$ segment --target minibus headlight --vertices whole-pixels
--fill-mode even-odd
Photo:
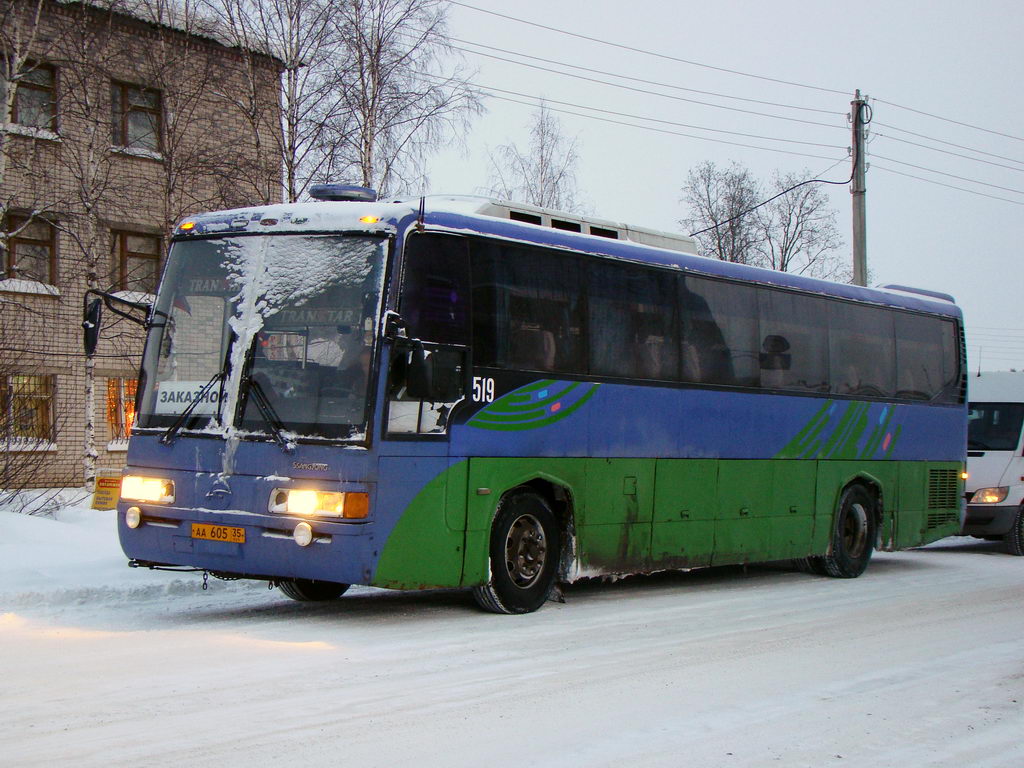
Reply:
[[[994,504],[1002,502],[1007,498],[1009,487],[993,487],[991,488],[983,488],[975,491],[969,503]]]
[[[174,486],[173,481],[167,479],[133,475],[122,476],[121,491],[120,495],[122,500],[168,504],[174,502]]]
[[[271,494],[270,512],[301,516],[323,516],[347,519],[363,519],[368,516],[369,506],[368,494],[361,492],[332,492],[303,489],[276,489]]]

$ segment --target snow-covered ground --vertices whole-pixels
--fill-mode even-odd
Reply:
[[[864,577],[846,581],[812,576],[780,567],[725,568],[569,586],[563,603],[550,603],[533,615],[510,617],[481,613],[462,592],[395,593],[358,587],[332,604],[296,604],[260,583],[214,581],[204,592],[200,576],[130,570],[117,545],[113,514],[69,506],[55,520],[0,512],[0,766],[234,765],[357,766],[911,766],[1024,766],[1024,559],[1006,555],[998,544],[954,537],[922,550],[876,556]]]

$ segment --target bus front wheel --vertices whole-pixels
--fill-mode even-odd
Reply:
[[[283,579],[278,581],[277,585],[285,595],[294,600],[302,602],[327,601],[338,598],[349,588],[349,584],[301,579]]]
[[[854,578],[862,574],[866,568],[871,557],[875,538],[875,498],[863,485],[851,485],[843,491],[837,510],[830,553],[817,560],[827,575],[839,578]]]
[[[559,556],[559,536],[555,517],[546,500],[532,491],[521,490],[508,493],[499,503],[492,527],[489,546],[490,578],[488,584],[473,589],[474,597],[481,607],[491,612],[505,614],[520,614],[535,611],[543,605],[554,587]]]
[[[1013,524],[1009,532],[1003,537],[1008,551],[1011,555],[1024,556],[1024,504],[1017,511]]]

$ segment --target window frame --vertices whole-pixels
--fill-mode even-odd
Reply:
[[[105,418],[109,433],[109,442],[122,442],[128,440],[136,419],[136,400],[138,389],[138,379],[126,377],[107,377],[106,413]]]
[[[39,62],[27,61],[23,70],[14,82],[15,94],[11,109],[10,124],[27,128],[57,133],[58,127],[58,69],[55,65]],[[44,126],[21,122],[19,118],[19,107],[20,95],[24,89],[49,94],[48,105],[48,121]],[[25,76],[38,71],[47,72],[50,76],[50,84],[45,86],[31,81]],[[4,90],[12,85],[10,81],[6,81]]]
[[[6,246],[3,250],[3,277],[7,279],[15,279],[41,283],[47,285],[56,285],[57,267],[57,229],[53,222],[45,217],[20,214],[9,214],[4,224],[7,233]],[[32,277],[26,277],[19,274],[16,267],[17,259],[17,248],[18,244],[44,246],[49,251],[47,280],[42,281]],[[46,241],[30,237],[24,235],[24,229],[35,222],[47,225],[50,237]],[[10,233],[22,228],[16,235]]]
[[[163,240],[160,235],[123,229],[111,229],[114,264],[114,282],[118,290],[129,291],[154,295],[159,285],[163,260]],[[156,262],[152,290],[139,290],[129,287],[128,282],[129,275],[128,264],[129,257],[140,259],[152,260]],[[156,254],[128,250],[128,237],[140,237],[154,240],[156,244]]]
[[[56,377],[52,374],[38,374],[12,373],[0,377],[0,416],[9,424],[14,425],[14,414],[13,407],[18,398],[25,398],[45,402],[44,427],[45,435],[10,435],[2,448],[17,448],[51,445],[56,441],[55,407],[57,390]],[[13,380],[19,377],[39,379],[47,391],[43,395],[25,394],[15,395]]]
[[[148,152],[163,154],[163,98],[160,90],[122,81],[111,80],[112,144],[122,150]],[[155,136],[155,147],[134,145],[129,143],[129,118],[133,112],[153,115],[156,121]],[[156,107],[148,107],[132,104],[129,95],[132,90],[144,94],[150,93],[156,95]]]

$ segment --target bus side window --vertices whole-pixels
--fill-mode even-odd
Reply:
[[[596,262],[589,265],[588,289],[590,370],[592,374],[655,380],[679,380],[678,323],[676,319],[675,282],[674,276],[666,272],[625,268],[615,264]]]
[[[682,329],[681,348],[682,380],[694,383],[757,387],[759,379],[759,367],[760,343],[757,338],[758,328],[756,288],[749,286],[684,275],[679,282]]]
[[[788,344],[789,366],[781,368],[764,365],[761,371],[761,387],[801,391],[824,392],[829,390],[828,349],[828,337],[824,323],[828,309],[824,299],[785,291],[759,288],[760,332],[762,339],[781,338]],[[760,358],[764,363],[773,360],[772,356]]]
[[[952,338],[956,326],[951,322],[937,321],[932,317],[896,312],[895,317],[896,353],[898,378],[896,396],[902,398],[926,400],[939,399],[944,402],[956,402],[958,397],[958,362],[952,360],[948,371],[944,371],[944,358],[952,356],[953,352],[945,353],[946,337]],[[943,382],[944,375],[950,376],[951,381]]]
[[[833,393],[874,397],[892,397],[895,391],[895,339],[893,315],[889,310],[830,300],[828,317],[829,343],[830,388]]]
[[[473,299],[473,344],[474,364],[526,370],[584,373],[582,334],[583,322],[579,286],[579,265],[576,257],[483,239],[472,241]]]
[[[462,237],[432,233],[417,233],[410,236],[405,247],[403,283],[399,312],[407,323],[409,336],[434,343],[468,345],[468,325],[470,296],[467,240]]]

